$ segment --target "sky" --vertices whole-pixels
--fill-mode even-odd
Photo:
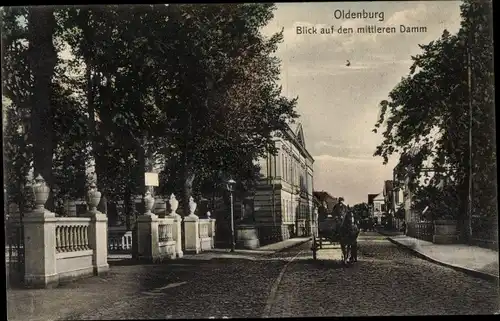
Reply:
[[[276,54],[282,61],[281,83],[285,97],[299,97],[297,110],[301,117],[297,120],[303,127],[307,149],[314,158],[314,190],[324,190],[335,196],[343,196],[348,205],[367,201],[367,194],[382,192],[384,180],[392,179],[392,170],[397,162],[397,156],[392,158],[384,167],[382,157],[373,157],[374,150],[381,141],[381,135],[371,132],[379,115],[379,102],[388,98],[389,93],[409,71],[412,62],[410,57],[420,53],[419,44],[426,44],[440,37],[444,29],[454,33],[460,28],[460,1],[378,1],[370,2],[278,3],[273,20],[262,30],[266,36],[284,30],[284,39]],[[384,19],[335,19],[336,10],[356,12],[383,12]],[[397,32],[390,34],[356,34],[357,28],[372,24],[378,27],[396,26]],[[331,28],[332,24],[336,31],[340,26],[353,28],[354,34],[320,34],[320,28]],[[426,27],[426,32],[416,33],[400,33],[400,25]],[[317,27],[318,34],[297,34],[297,27]],[[352,65],[346,67],[348,59]]]

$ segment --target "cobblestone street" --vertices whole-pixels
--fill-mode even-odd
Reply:
[[[359,262],[345,269],[336,259],[340,258],[340,250],[329,244],[317,254],[321,260],[312,261],[311,242],[270,255],[258,258],[244,259],[178,260],[168,264],[148,265],[123,265],[113,266],[109,276],[101,278],[91,278],[64,285],[54,290],[16,291],[8,293],[9,302],[21,302],[9,305],[9,320],[57,320],[96,319],[205,318],[329,316],[362,315],[463,314],[488,314],[498,310],[498,287],[494,284],[417,258],[375,233],[366,233],[360,236]],[[57,308],[58,302],[68,302],[63,310]],[[25,306],[16,310],[15,306]],[[86,302],[80,305],[75,302]]]
[[[424,315],[447,314],[491,314],[499,309],[498,286],[491,282],[469,276],[463,273],[414,257],[408,252],[392,244],[382,236],[375,233],[362,233],[359,240],[359,262],[345,269],[336,261],[314,263],[309,260],[305,253],[288,266],[277,292],[276,298],[268,316],[275,317],[291,317],[381,315]]]

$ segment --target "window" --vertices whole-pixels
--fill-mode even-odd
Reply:
[[[287,222],[288,220],[288,202],[287,200],[283,200],[283,202],[285,205],[285,214],[284,221]]]
[[[285,159],[285,181],[288,181],[288,160],[286,156],[287,155],[284,155]]]
[[[284,161],[284,154],[282,149],[280,154],[281,160],[281,164],[280,173],[281,179],[284,179],[283,174],[284,170],[284,166],[285,162]]]
[[[286,221],[289,222],[290,220],[290,214],[291,216],[290,212],[291,214],[290,202],[289,200],[285,201],[287,202],[287,214]]]

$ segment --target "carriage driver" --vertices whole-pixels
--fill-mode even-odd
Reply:
[[[333,209],[332,214],[333,217],[342,219],[345,214],[347,209],[345,204],[344,203],[344,198],[340,196],[338,202]]]
[[[337,205],[336,203],[332,211],[332,215],[335,221],[335,226],[336,226],[335,230],[335,234],[339,237],[341,223],[347,211],[347,209],[344,203],[344,198],[340,196]]]

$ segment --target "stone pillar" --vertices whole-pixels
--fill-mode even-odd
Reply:
[[[26,214],[24,218],[24,243],[25,265],[25,285],[29,287],[45,288],[59,285],[59,279],[56,267],[56,235],[55,231],[57,219],[55,214],[45,209],[44,205],[48,198],[50,189],[39,174],[33,189],[35,200],[35,209],[31,212]]]
[[[173,237],[176,242],[176,254],[178,258],[183,258],[182,243],[183,240],[182,235],[182,218],[179,214],[175,213],[178,208],[179,203],[174,194],[171,194],[169,201],[170,209],[170,213],[166,216],[173,218],[174,222]]]
[[[174,213],[174,225],[173,236],[176,241],[176,254],[178,258],[182,258],[183,257],[182,244],[182,218],[180,214]]]
[[[159,259],[160,255],[159,251],[158,224],[158,217],[150,211],[152,210],[154,203],[154,199],[148,191],[144,199],[146,209],[145,213],[137,218],[137,236],[138,254],[138,258],[153,262]]]
[[[86,201],[89,208],[88,212],[84,215],[91,218],[89,230],[89,244],[93,251],[93,260],[92,258],[94,273],[95,275],[99,275],[109,271],[109,264],[107,263],[108,239],[108,233],[107,229],[108,221],[107,216],[96,209],[101,199],[101,192],[98,191],[95,184],[91,184],[90,189],[88,192]]]
[[[137,222],[138,254],[138,258],[143,259],[149,261],[156,261],[159,257],[158,230],[158,217],[154,214],[149,215],[142,215],[138,217]]]
[[[207,216],[210,222],[210,227],[211,247],[212,249],[215,248],[215,228],[216,220],[212,218],[211,217],[211,213],[209,212],[207,212]]]
[[[197,254],[201,251],[200,241],[199,236],[199,218],[194,213],[196,208],[196,204],[191,196],[189,202],[190,214],[184,218],[184,228],[185,252],[193,252]]]

